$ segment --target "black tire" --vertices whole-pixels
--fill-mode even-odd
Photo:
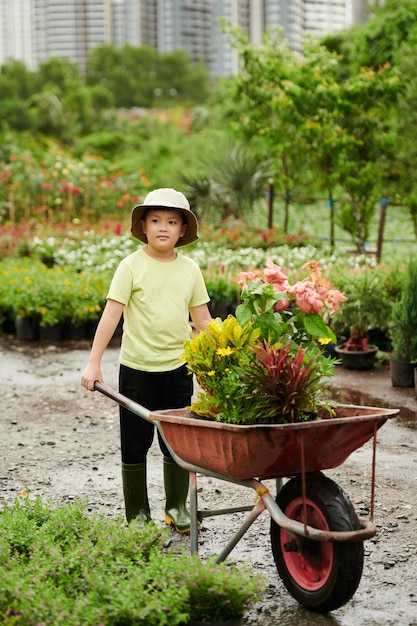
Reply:
[[[279,575],[290,594],[302,605],[308,609],[320,613],[326,613],[344,605],[352,598],[359,584],[362,575],[364,554],[363,542],[336,543],[315,541],[301,536],[301,549],[296,550],[296,544],[287,533],[272,520],[271,525],[271,542],[273,555]],[[321,473],[306,474],[306,489],[307,523],[312,527],[337,531],[359,530],[360,526],[358,518],[350,501],[338,485]],[[301,477],[297,476],[286,483],[276,499],[278,505],[287,517],[301,521],[303,508]]]

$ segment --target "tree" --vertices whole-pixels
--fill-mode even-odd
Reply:
[[[417,82],[415,72],[415,56],[417,48],[417,28],[415,24],[407,40],[398,50],[396,56],[397,66],[402,75],[406,88],[399,98],[398,108],[391,118],[393,131],[396,132],[398,148],[395,157],[391,163],[392,192],[403,195],[408,199],[414,198],[410,208],[415,217],[415,198],[417,194],[417,145],[416,141],[417,113],[415,105],[417,94]]]
[[[107,88],[103,85],[100,84],[96,84],[89,87],[92,101],[92,106],[94,111],[97,112],[105,110],[114,108],[114,94]]]
[[[0,127],[15,129],[21,131],[27,130],[31,128],[31,122],[27,114],[27,100],[32,94],[34,90],[34,85],[35,75],[28,71],[23,62],[10,59],[0,68]]]
[[[156,54],[155,50],[147,46],[137,50],[128,44],[117,50],[113,45],[106,44],[94,48],[90,53],[87,65],[86,81],[88,85],[100,85],[108,90],[113,94],[115,107],[120,108],[129,108],[133,106],[146,107],[151,105],[153,96],[152,89],[149,88],[149,81],[155,72],[153,60]]]
[[[175,51],[161,55],[156,69],[156,79],[162,91],[162,102],[165,100],[188,100],[192,102],[202,102],[206,100],[210,90],[209,76],[206,68],[202,62],[196,64],[192,63],[188,52],[184,50],[177,50]]]
[[[292,192],[287,183],[295,182],[298,168],[304,175],[308,166],[319,186],[327,189],[329,200],[333,200],[333,187],[343,187],[351,202],[351,210],[355,209],[355,217],[361,227],[352,229],[352,220],[341,220],[342,227],[350,232],[359,250],[364,250],[372,212],[369,205],[375,206],[375,195],[380,193],[379,185],[383,177],[383,170],[378,158],[383,145],[386,149],[392,142],[385,119],[385,107],[396,99],[399,82],[397,74],[388,66],[375,70],[368,68],[350,76],[344,82],[339,82],[338,57],[317,42],[308,42],[304,47],[304,57],[296,57],[280,37],[266,35],[261,46],[253,45],[236,29],[230,29],[235,44],[241,54],[243,69],[237,79],[238,92],[246,99],[248,112],[244,121],[251,133],[264,136],[281,156],[281,174],[286,196]],[[368,161],[379,163],[370,169]],[[332,213],[331,231],[335,217]]]
[[[350,61],[357,68],[364,66],[370,66],[374,68],[378,68],[388,63],[395,66],[397,52],[403,45],[407,43],[412,35],[417,19],[417,0],[386,0],[381,6],[374,6],[371,19],[356,31],[356,35],[352,40],[351,54]],[[345,37],[350,37],[348,32]]]
[[[143,46],[137,48],[126,43],[122,48],[118,49],[111,45],[102,45],[92,50],[88,61],[86,81],[88,85],[103,85],[114,94],[116,107],[122,107],[126,108],[164,106],[173,102],[190,101],[198,102],[203,101],[209,90],[209,80],[207,70],[200,64],[194,65],[185,51],[178,50],[171,53],[161,54],[151,47]]]
[[[23,62],[15,59],[10,59],[1,67],[0,74],[0,90],[1,98],[14,98],[23,100],[29,98],[33,93],[35,86],[35,77],[36,75],[28,70]]]
[[[37,91],[47,90],[52,91],[59,96],[69,94],[72,90],[82,87],[82,81],[77,66],[69,60],[56,57],[51,57],[40,64],[39,69],[37,73],[36,86]]]
[[[79,129],[78,134],[84,135],[90,132],[92,132],[94,123],[94,114],[92,98],[92,93],[90,89],[86,87],[79,87],[81,88],[75,89],[64,98],[64,109],[69,112],[70,112]]]
[[[283,36],[282,30],[278,30],[272,35],[266,35],[261,46],[249,43],[248,38],[239,29],[229,28],[224,23],[224,29],[230,34],[233,44],[239,50],[242,60],[242,69],[236,79],[237,96],[244,99],[246,106],[241,118],[241,130],[248,141],[254,136],[263,138],[269,149],[271,156],[277,163],[276,178],[285,198],[289,198],[298,184],[306,174],[305,160],[306,148],[303,144],[303,138],[297,129],[303,118],[296,106],[297,95],[302,89],[295,83],[293,72],[296,65],[296,55],[290,48]],[[286,204],[284,223],[284,232],[287,232],[288,222],[288,204]]]
[[[28,103],[18,98],[11,98],[9,99],[5,99],[1,101],[0,114],[0,128],[7,128],[19,131],[24,131],[32,128],[32,122],[28,114]],[[1,77],[0,79],[0,91],[1,89]]]
[[[36,121],[36,128],[45,135],[51,135],[55,137],[59,140],[62,139],[65,127],[65,117],[62,102],[55,93],[44,91],[31,97],[31,105],[30,112],[32,120]]]
[[[351,29],[330,38],[325,38],[324,43],[330,49],[342,51],[345,56],[343,60],[343,72],[352,75],[360,65],[371,67],[376,71],[388,63],[401,77],[397,97],[391,104],[385,102],[384,109],[385,126],[389,128],[389,135],[395,138],[395,146],[391,140],[388,146],[382,144],[379,150],[378,163],[382,164],[384,172],[383,181],[384,194],[393,199],[408,204],[412,223],[417,224],[416,200],[417,196],[417,157],[415,131],[417,120],[415,105],[417,94],[417,83],[415,71],[415,56],[417,48],[417,0],[387,0],[381,7],[375,9],[370,20],[358,29]]]

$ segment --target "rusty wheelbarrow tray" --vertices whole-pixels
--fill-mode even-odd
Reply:
[[[379,428],[389,417],[397,414],[395,410],[349,405],[338,405],[335,418],[292,424],[236,425],[216,422],[192,417],[187,409],[157,411],[150,414],[150,419],[159,424],[159,428],[171,449],[181,457],[183,463],[198,466],[205,471],[223,475],[226,479],[246,480],[256,477],[263,479],[288,476],[300,473],[304,464],[304,472],[310,472],[334,468],[342,464],[354,450],[360,447],[373,436],[375,427]]]
[[[362,573],[363,549],[362,542],[376,534],[376,526],[373,520],[374,504],[376,433],[387,420],[398,415],[399,410],[383,408],[340,404],[336,408],[336,417],[294,424],[234,425],[210,421],[193,417],[187,409],[150,411],[103,384],[96,382],[95,388],[141,417],[154,423],[176,462],[190,473],[191,552],[198,552],[198,523],[205,517],[241,511],[249,511],[237,532],[219,554],[217,561],[221,562],[227,557],[255,520],[266,509],[271,517],[271,534],[274,556],[280,575],[291,594],[306,607],[323,613],[343,605],[352,596],[358,585]],[[356,450],[373,438],[373,446],[370,520],[358,519],[349,500],[337,485],[322,475],[320,471],[338,467]],[[255,505],[202,511],[198,510],[197,493],[197,473],[251,488],[256,492]],[[334,577],[336,552],[345,549],[347,544],[360,546],[362,551],[352,560],[352,554],[345,554],[349,567]],[[261,480],[276,478],[277,486],[276,500]],[[332,511],[335,507],[327,502],[334,497],[338,501],[336,519]],[[280,493],[283,478],[293,477]],[[329,556],[326,544],[337,545]],[[350,519],[350,523],[339,523],[338,517]],[[324,546],[318,554],[312,543]],[[347,577],[352,582],[339,591]]]

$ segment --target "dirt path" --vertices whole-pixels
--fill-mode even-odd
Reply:
[[[124,514],[120,477],[117,406],[99,393],[87,393],[79,384],[80,373],[86,363],[88,348],[87,343],[53,346],[21,343],[2,339],[0,344],[1,406],[1,445],[0,496],[9,503],[26,487],[33,494],[65,503],[76,498],[88,499],[89,508],[111,515]],[[299,607],[285,589],[276,571],[269,540],[269,516],[265,513],[257,520],[230,555],[237,561],[249,560],[256,571],[262,572],[269,578],[269,589],[264,601],[247,616],[246,624],[262,626],[312,626],[317,625],[346,626],[417,625],[417,435],[416,398],[409,390],[393,394],[385,375],[374,372],[357,376],[339,369],[333,384],[336,390],[345,389],[344,394],[351,394],[350,401],[361,403],[363,398],[380,401],[379,406],[399,405],[403,407],[403,418],[389,421],[380,431],[378,437],[376,506],[377,537],[365,543],[366,556],[363,575],[358,591],[347,605],[327,616],[314,615]],[[362,513],[369,508],[371,444],[367,444],[352,455],[340,468],[327,472],[348,494],[356,510]],[[252,492],[212,478],[199,477],[199,507],[214,508],[253,502]],[[238,527],[239,514],[205,519],[199,547],[202,558],[217,552]],[[155,444],[149,458],[150,495],[153,518],[159,524],[163,518],[163,491],[161,456]],[[106,383],[117,388],[117,346],[106,351],[103,367]],[[172,533],[172,542],[188,543],[189,539]],[[272,491],[274,481],[266,481]]]

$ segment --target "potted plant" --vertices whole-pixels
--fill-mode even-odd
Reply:
[[[219,421],[238,424],[259,423],[287,423],[316,419],[323,409],[329,409],[329,403],[323,399],[326,380],[334,374],[334,361],[325,355],[320,345],[335,340],[335,335],[324,320],[324,316],[332,315],[346,298],[323,277],[319,264],[315,260],[305,264],[301,270],[310,270],[309,276],[292,284],[279,267],[268,261],[264,272],[241,273],[238,278],[242,287],[241,302],[236,311],[236,317],[230,316],[225,320],[214,319],[205,332],[200,333],[185,344],[184,358],[201,388],[191,408],[195,414]]]
[[[400,297],[393,305],[392,310],[390,334],[393,348],[392,357],[390,362],[392,385],[396,387],[413,387],[415,383],[414,378],[414,370],[417,366],[417,261],[411,260],[407,266]]]
[[[4,283],[7,287],[4,300],[9,309],[14,320],[17,338],[25,340],[48,338],[46,333],[51,330],[55,331],[52,340],[61,339],[63,324],[68,315],[66,292],[67,275],[62,268],[49,268],[41,262],[25,258],[26,259],[13,260],[13,264],[3,264],[3,270],[2,274]]]
[[[89,338],[89,325],[96,325],[105,302],[105,296],[110,278],[104,271],[98,274],[91,271],[80,272],[59,266],[48,267],[42,262],[29,258],[22,259],[6,259],[1,262],[0,309],[0,322],[7,323],[15,330],[18,339],[26,340],[47,339],[55,341],[65,338]],[[81,334],[75,333],[79,330]]]
[[[225,319],[229,313],[233,314],[236,308],[239,290],[236,279],[230,272],[226,266],[216,264],[203,271],[206,285],[210,298],[209,308],[213,317],[218,317]]]
[[[368,369],[374,366],[379,347],[369,342],[369,333],[376,328],[383,332],[388,330],[391,314],[392,303],[387,293],[384,274],[375,269],[365,267],[356,274],[351,272],[339,279],[339,286],[343,284],[343,290],[348,300],[334,316],[334,326],[349,338],[335,347],[335,354],[340,359],[342,366],[352,369]]]
[[[66,333],[69,339],[91,338],[94,334],[99,318],[105,304],[105,296],[110,279],[106,272],[98,275],[91,271],[84,271],[79,273],[74,272],[66,287],[68,304],[67,302],[68,317]]]

